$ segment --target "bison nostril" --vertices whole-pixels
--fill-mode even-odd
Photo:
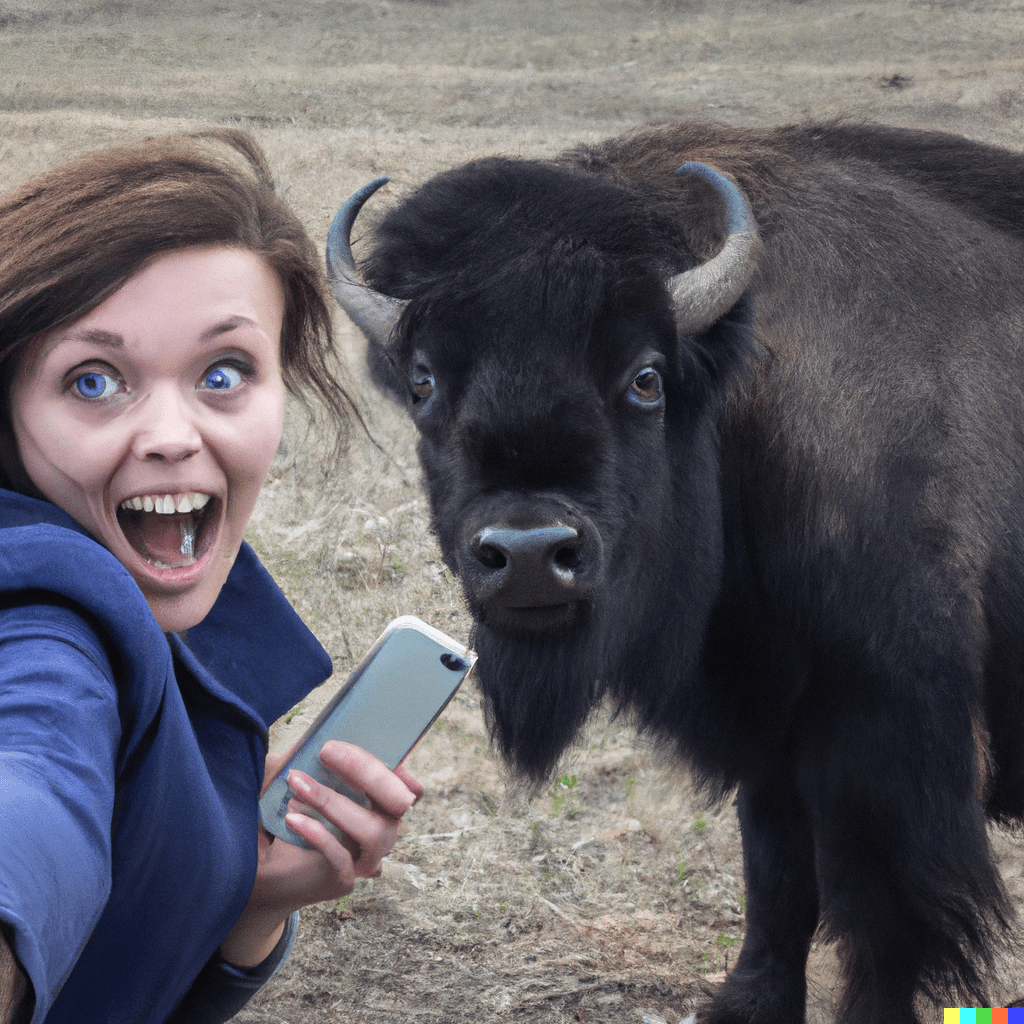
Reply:
[[[562,547],[555,553],[554,560],[555,564],[560,568],[568,570],[573,570],[579,567],[582,561],[582,554],[580,549],[575,547]]]
[[[503,569],[507,564],[507,559],[504,553],[494,545],[477,542],[473,547],[473,552],[478,561],[488,569],[497,570]]]

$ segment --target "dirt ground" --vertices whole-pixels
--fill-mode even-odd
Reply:
[[[289,0],[63,0],[0,0],[0,189],[81,150],[118,140],[207,125],[241,125],[262,142],[292,203],[321,243],[336,207],[359,184],[387,172],[396,197],[442,167],[488,152],[546,156],[578,141],[602,138],[644,121],[696,114],[743,124],[843,114],[948,130],[1020,150],[1024,143],[1024,0],[805,0]],[[703,808],[678,770],[657,762],[626,725],[600,716],[549,787],[531,795],[510,786],[489,751],[475,692],[461,693],[410,760],[428,789],[379,879],[360,882],[350,898],[307,910],[291,962],[237,1019],[248,1024],[559,1022],[677,1022],[720,983],[742,943],[744,902],[740,842],[732,807]],[[334,658],[340,678],[394,615],[413,612],[464,640],[469,626],[458,592],[428,532],[409,426],[361,382],[360,340],[339,312],[337,330],[379,450],[357,435],[342,471],[324,471],[326,445],[293,409],[282,450],[253,522],[250,538]],[[811,1021],[830,1022],[835,966],[828,949],[819,949],[811,964]],[[1024,902],[1024,861],[1020,841],[998,833],[993,839],[1011,893]],[[277,746],[298,734],[330,691],[330,683],[274,729]],[[1009,961],[992,995],[999,1006],[1024,973]],[[927,1007],[924,1019],[941,1021],[941,1009]]]

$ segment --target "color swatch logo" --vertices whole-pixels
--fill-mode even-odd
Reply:
[[[987,1009],[945,1008],[944,1013],[943,1024],[1024,1024],[1024,1008],[999,1008]]]

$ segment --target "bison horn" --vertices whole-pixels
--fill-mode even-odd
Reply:
[[[355,265],[350,242],[351,230],[360,210],[369,197],[391,179],[379,176],[355,192],[340,208],[331,225],[328,233],[326,255],[327,268],[332,294],[354,323],[371,342],[381,346],[386,345],[407,302],[375,291],[363,283]]]
[[[681,334],[694,334],[710,326],[733,306],[743,293],[756,267],[761,248],[756,222],[748,201],[735,183],[719,171],[700,163],[689,162],[683,164],[675,173],[703,178],[712,188],[724,205],[726,214],[726,239],[719,253],[707,262],[671,278],[668,285],[675,309],[677,328]]]

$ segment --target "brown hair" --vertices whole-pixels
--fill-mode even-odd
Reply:
[[[335,367],[330,313],[321,260],[300,221],[277,193],[264,154],[253,138],[242,131],[226,129],[163,137],[94,152],[30,179],[19,190],[0,197],[0,434],[10,431],[9,388],[18,359],[34,338],[80,318],[101,303],[158,254],[201,245],[220,244],[246,249],[262,257],[280,277],[286,296],[281,342],[282,374],[286,388],[310,409],[309,396],[321,399],[343,439],[353,406]]]

